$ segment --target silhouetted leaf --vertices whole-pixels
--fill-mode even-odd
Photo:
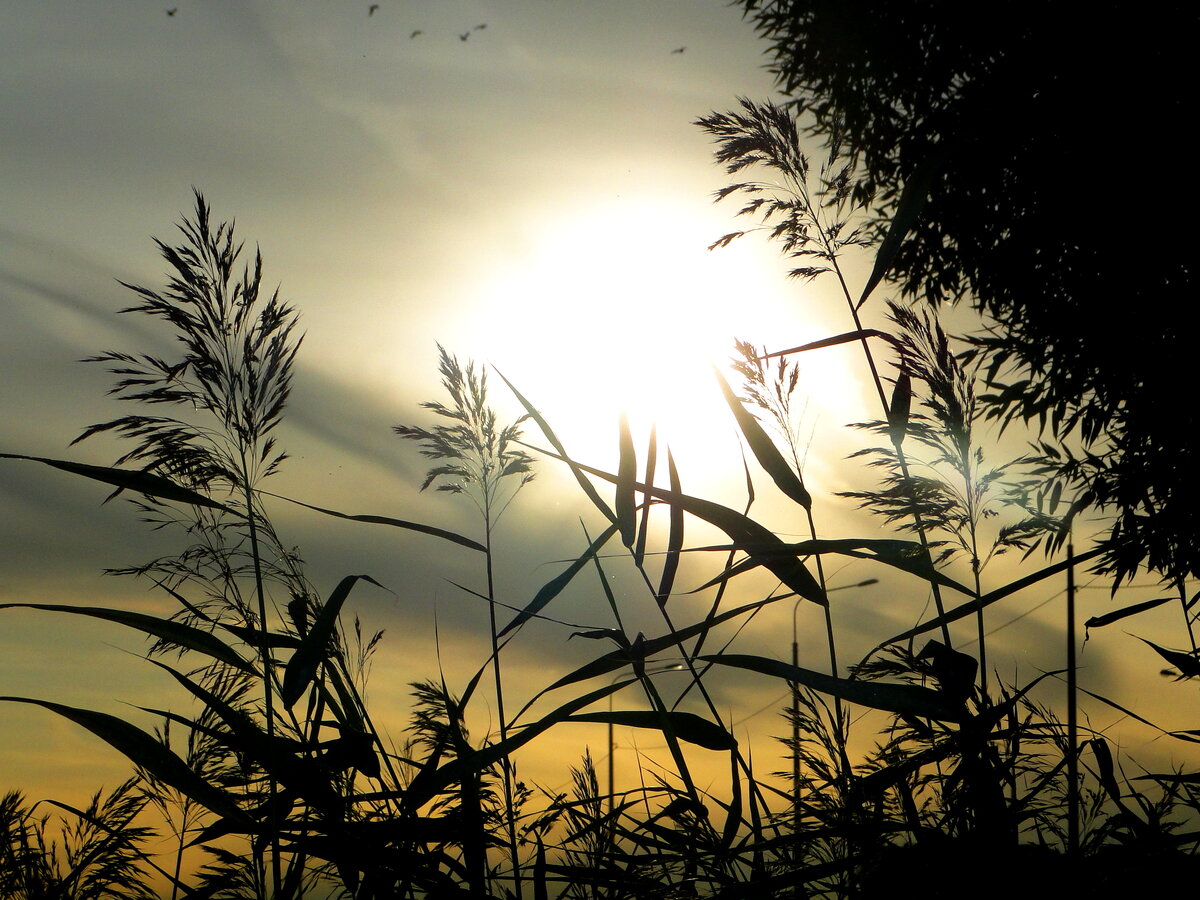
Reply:
[[[1168,602],[1174,598],[1167,597],[1142,602],[1130,605],[1102,615],[1089,618],[1084,624],[1085,629],[1101,627],[1156,607]]]
[[[371,524],[380,524],[432,535],[481,552],[486,552],[486,548],[478,542],[448,530],[413,522],[375,515],[353,515],[315,506],[270,492],[260,490],[258,493],[277,498],[317,512],[334,517]]]
[[[965,706],[949,702],[947,698],[938,692],[918,685],[896,684],[845,679],[817,672],[765,657],[737,654],[719,654],[698,657],[707,662],[754,671],[799,684],[853,703],[902,715],[950,721],[962,721],[966,716]]]
[[[619,430],[619,461],[616,485],[615,508],[622,543],[628,548],[632,548],[636,535],[636,503],[634,486],[636,482],[636,456],[627,416],[623,412],[620,417]]]
[[[917,166],[905,183],[898,201],[887,233],[879,248],[871,274],[856,305],[856,309],[861,308],[871,293],[888,272],[907,234],[916,222],[923,207],[934,179],[943,161],[943,154],[934,154]]]
[[[522,625],[539,612],[556,597],[560,594],[575,576],[598,552],[612,537],[617,531],[617,525],[611,525],[597,538],[581,556],[570,564],[568,568],[542,587],[530,603],[497,634],[497,639]]]
[[[714,370],[724,397],[732,412],[742,433],[759,463],[783,493],[807,510],[811,508],[812,500],[800,477],[788,463],[757,420],[735,395],[719,371]]]
[[[988,593],[977,599],[962,604],[947,612],[888,639],[878,645],[877,650],[890,644],[899,643],[974,613],[979,609],[983,608],[1023,589],[1064,571],[1072,565],[1081,563],[1101,555],[1104,551],[1104,547],[1096,547],[1071,559],[1058,562]]]
[[[229,508],[201,494],[178,485],[164,477],[145,472],[84,464],[70,461],[6,453],[0,453],[0,458],[36,461],[61,470],[115,486],[119,490],[129,490],[161,499],[232,512]]]
[[[683,740],[711,750],[730,750],[737,746],[737,740],[721,726],[692,713],[677,711],[658,712],[653,710],[622,711],[618,710],[576,714],[569,717],[569,721],[607,723],[631,727],[661,730],[664,715],[677,737]]]
[[[820,585],[795,555],[787,552],[786,545],[771,531],[740,513],[716,503],[669,490],[636,483],[635,488],[685,511],[714,525],[726,533],[742,552],[758,560],[795,593],[822,606],[828,602]],[[616,477],[595,468],[569,460],[548,451],[542,450],[546,455],[565,461],[579,471],[615,483]]]
[[[684,511],[679,505],[669,505],[669,529],[667,549],[656,597],[658,604],[663,607],[669,599],[677,572],[684,539]],[[671,451],[668,449],[668,472],[671,491],[677,494],[682,494],[679,476]]]
[[[116,749],[133,763],[216,814],[240,822],[248,821],[232,796],[206,782],[173,752],[154,737],[122,719],[103,713],[30,698],[3,696],[0,701],[24,703],[43,707],[87,729]]]
[[[1193,653],[1171,650],[1160,646],[1143,638],[1138,638],[1152,648],[1161,656],[1176,667],[1184,677],[1195,677],[1200,676],[1200,659]]]
[[[343,578],[320,609],[309,630],[287,663],[280,690],[282,701],[290,707],[301,697],[315,676],[319,664],[326,658],[341,607],[353,586],[361,579],[382,588],[380,584],[368,575],[352,575]]]
[[[123,610],[50,604],[16,603],[0,604],[0,609],[21,608],[60,612],[97,618],[126,626],[161,640],[173,646],[202,653],[235,667],[252,675],[256,674],[254,667],[213,634],[183,623]]]

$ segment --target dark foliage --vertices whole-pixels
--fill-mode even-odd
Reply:
[[[894,262],[892,274],[905,293],[937,302],[967,300],[996,323],[978,342],[995,390],[983,399],[992,417],[1033,419],[1060,436],[1074,433],[1088,450],[1055,466],[1090,501],[1117,514],[1105,566],[1123,578],[1143,564],[1174,578],[1200,573],[1194,448],[1188,436],[1198,431],[1196,406],[1175,399],[1191,375],[1182,313],[1194,294],[1194,253],[1184,237],[1197,201],[1196,183],[1179,164],[1192,104],[1192,61],[1200,17],[1195,5],[1160,1],[1131,8],[1111,0],[1087,5],[1023,3],[987,11],[971,4],[813,0],[738,0],[769,45],[776,80],[813,131],[856,163],[855,199],[877,211],[881,235],[906,184],[929,184],[920,219]]]

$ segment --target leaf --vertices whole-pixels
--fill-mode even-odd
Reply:
[[[706,633],[714,627],[736,617],[753,612],[773,601],[769,598],[741,606],[685,627],[676,629],[670,633],[659,637],[641,641],[632,646],[620,648],[587,663],[561,678],[540,692],[537,697],[564,686],[610,673],[632,662],[641,661],[669,647],[676,646],[682,642],[702,633]]]
[[[962,721],[968,716],[965,707],[960,704],[951,703],[939,692],[917,685],[883,683],[846,679],[824,674],[765,657],[737,654],[719,654],[698,657],[704,661],[758,672],[799,684],[853,703],[901,715],[949,721]]]
[[[714,751],[730,750],[736,748],[738,741],[721,726],[692,713],[677,711],[634,710],[630,711],[606,711],[591,713],[582,713],[570,716],[568,720],[574,722],[594,722],[657,730],[661,730],[664,716],[668,721],[676,736],[683,740]]]
[[[486,548],[474,540],[444,529],[413,522],[375,515],[353,515],[319,507],[260,489],[259,493],[289,502],[302,507],[334,517],[372,524],[381,524],[432,535],[481,552],[486,552]]]
[[[574,561],[561,573],[541,588],[530,603],[497,634],[498,639],[519,627],[542,610],[549,603],[560,594],[575,576],[599,551],[612,537],[617,531],[617,525],[611,525],[597,538],[579,558]]]
[[[1151,647],[1161,656],[1177,668],[1182,676],[1189,677],[1195,677],[1200,676],[1200,660],[1193,654],[1164,648],[1144,638],[1137,638]]]
[[[1100,555],[1104,551],[1104,547],[1096,547],[1084,553],[1048,566],[1030,575],[1012,582],[971,601],[962,604],[947,612],[888,639],[877,646],[877,650],[892,644],[906,641],[911,638],[943,626],[971,614],[1014,593],[1064,571],[1072,565],[1081,563]]]
[[[205,781],[172,751],[152,736],[122,719],[103,713],[30,698],[10,696],[1,696],[0,701],[24,703],[43,707],[85,728],[117,750],[133,763],[216,814],[246,824],[250,822],[232,796]]]
[[[567,720],[580,710],[633,683],[636,679],[623,679],[571,700],[504,740],[451,760],[436,770],[422,769],[413,779],[404,795],[405,800],[410,809],[420,809],[446,787],[471,775],[485,770],[500,760],[509,758],[513,752],[554,725]]]
[[[105,608],[94,608],[52,604],[9,603],[0,605],[0,609],[25,608],[47,611],[54,611],[97,618],[121,624],[162,640],[174,646],[205,654],[252,675],[257,674],[255,668],[231,648],[214,635],[190,625],[135,612]]]
[[[759,463],[785,495],[807,510],[811,510],[812,500],[800,477],[783,456],[757,420],[735,395],[720,372],[714,369],[724,397],[732,412],[742,433]]]
[[[820,585],[795,555],[787,552],[786,545],[770,530],[736,511],[715,503],[686,495],[679,492],[636,483],[636,489],[685,511],[714,525],[726,533],[742,552],[757,560],[797,594],[822,606],[828,602]],[[617,481],[613,475],[543,450],[546,455],[562,460],[580,471],[596,476],[611,483]]]
[[[288,661],[280,689],[281,698],[289,708],[303,695],[315,675],[319,664],[326,656],[341,608],[350,591],[359,580],[365,580],[385,590],[380,584],[368,575],[352,575],[343,578],[320,609],[307,634],[303,637],[299,646]]]
[[[901,371],[896,380],[887,412],[888,423],[891,439],[894,445],[900,447],[907,432],[910,415],[912,393],[911,388],[911,380],[907,371]]]
[[[863,340],[869,337],[877,337],[882,338],[895,344],[895,338],[888,333],[874,329],[859,329],[815,341],[807,344],[768,354],[759,358],[763,360],[834,346],[853,341]]]
[[[887,233],[878,251],[872,271],[855,308],[860,309],[871,293],[887,273],[909,231],[915,223],[927,198],[931,186],[944,157],[944,151],[923,161],[913,172],[905,182]]]
[[[633,548],[636,536],[636,502],[634,485],[636,481],[636,456],[627,416],[622,412],[619,425],[619,463],[616,485],[615,510],[622,543],[628,548]]]
[[[1175,598],[1167,597],[1142,602],[1130,605],[1102,615],[1089,618],[1084,624],[1085,629],[1101,627],[1169,602]]]
[[[649,517],[652,504],[648,501],[643,504],[641,517],[636,544],[634,548],[634,564],[639,568],[643,568],[649,528]],[[652,424],[649,437],[647,450],[645,482],[651,485],[654,481],[657,453],[656,427]]]
[[[36,461],[61,470],[115,486],[119,490],[129,490],[166,500],[185,503],[232,513],[231,509],[201,494],[178,485],[166,478],[146,472],[110,467],[95,466],[76,462],[15,454],[0,453],[0,458]]]
[[[595,488],[584,476],[581,470],[567,455],[565,449],[550,426],[542,416],[502,373],[497,372],[525,409],[530,418],[539,426],[558,454],[557,458],[567,463],[584,493],[604,516],[611,522],[615,523],[617,519],[615,514],[598,494]]]
[[[668,544],[656,598],[660,607],[664,607],[670,596],[678,569],[684,538],[684,511],[679,505],[670,505]],[[682,494],[678,471],[670,450],[668,448],[668,471],[671,491],[677,494]]]

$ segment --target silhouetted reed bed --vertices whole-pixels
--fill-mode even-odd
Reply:
[[[1043,661],[1048,672],[1019,685],[1001,682],[987,664],[989,609],[1017,591],[1095,563],[1103,548],[1072,549],[1069,526],[1079,510],[1056,445],[996,464],[981,441],[977,374],[931,313],[890,302],[887,329],[865,328],[859,314],[882,284],[915,213],[902,201],[864,286],[852,291],[842,257],[872,246],[847,168],[810,169],[787,112],[746,102],[739,111],[701,119],[730,175],[764,171],[768,180],[732,183],[717,194],[746,200],[740,212],[780,243],[798,278],[834,278],[847,305],[844,333],[774,353],[738,341],[732,371],[741,381],[717,383],[762,483],[796,507],[807,534],[784,538],[741,511],[686,493],[671,452],[638,447],[623,420],[615,473],[577,459],[518,386],[507,384],[526,414],[503,424],[490,406],[488,370],[439,348],[444,399],[422,405],[428,422],[394,427],[433,464],[423,485],[475,505],[479,525],[470,535],[386,515],[350,515],[288,497],[314,514],[360,521],[363,540],[450,541],[474,557],[479,590],[464,588],[488,606],[488,654],[468,678],[414,682],[408,710],[370,709],[364,699],[369,663],[384,638],[363,632],[352,603],[367,574],[348,576],[324,597],[269,516],[267,481],[287,460],[274,435],[286,409],[299,342],[295,309],[263,288],[261,256],[245,264],[231,224],[215,221],[200,194],[176,244],[158,242],[170,273],[161,290],[128,285],[138,300],[123,313],[157,319],[178,340],[176,357],[106,351],[90,361],[107,366],[131,413],[87,428],[78,440],[109,433],[127,448],[111,467],[7,454],[112,485],[146,522],[184,537],[182,551],[114,572],[151,583],[178,608],[169,618],[116,609],[16,602],[2,604],[114,621],[150,638],[146,661],[171,676],[181,699],[151,734],[118,717],[41,698],[4,697],[69,719],[125,755],[132,779],[80,809],[14,792],[0,800],[0,898],[287,897],[830,897],[1127,895],[1154,878],[1194,875],[1199,774],[1172,772],[1127,778],[1106,737],[1079,725],[1074,709],[1074,657]],[[858,344],[880,407],[860,454],[879,481],[844,495],[880,517],[869,537],[848,538],[821,531],[821,503],[806,478],[792,401],[801,381],[795,359],[840,344]],[[567,468],[599,521],[571,561],[514,607],[496,599],[493,532],[537,465]],[[612,791],[589,753],[581,753],[563,794],[535,791],[519,778],[520,752],[568,721],[647,729],[664,748],[659,771],[633,790]],[[826,570],[850,558],[930,592],[935,612],[856,662],[840,657]],[[554,618],[554,601],[571,584],[592,591],[595,626],[572,635],[585,647],[577,667],[554,674],[534,697],[516,694],[504,676],[507,644],[534,618]],[[732,670],[790,690],[792,699],[775,724],[782,746],[778,774],[745,755],[709,688]],[[803,602],[823,608],[828,655],[807,665],[739,652],[727,636],[767,606]],[[680,563],[691,522],[720,530],[724,563],[706,575],[707,614],[684,620]],[[613,596],[604,570],[614,552],[628,557],[643,589],[639,600]],[[851,722],[866,708],[885,723],[868,753],[851,753]],[[729,776],[717,791],[702,788],[692,773],[699,753],[722,759]],[[1065,724],[1039,697],[1058,678],[1073,686]],[[1186,679],[1200,674],[1198,653],[1151,646]],[[1012,551],[1025,558],[1020,579],[997,584],[989,562]],[[466,711],[487,701],[500,719],[488,734],[469,733]],[[950,623],[974,622],[975,654],[953,648]],[[633,601],[659,618],[652,634],[626,628]],[[778,587],[746,601],[745,576],[766,571]],[[1129,606],[1088,622],[1097,629],[1169,601]],[[1182,582],[1174,584],[1191,648],[1191,601]],[[377,722],[400,715],[409,722],[399,745]],[[650,516],[667,522],[665,545],[656,540]],[[965,560],[969,579],[949,575],[951,560]]]

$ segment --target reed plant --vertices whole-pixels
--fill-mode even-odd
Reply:
[[[966,875],[963,862],[992,871],[1019,859],[1037,870],[1020,888],[1030,897],[1062,891],[1070,821],[1081,826],[1079,881],[1097,892],[1130,884],[1121,867],[1130,859],[1194,874],[1196,775],[1187,771],[1126,776],[1103,733],[1066,729],[1038,695],[1054,670],[1017,685],[988,678],[986,608],[1098,558],[1100,547],[1045,564],[1004,585],[984,585],[987,561],[1008,550],[1057,552],[1077,503],[1062,514],[1036,454],[992,466],[979,425],[976,375],[932,314],[890,303],[879,328],[865,327],[862,315],[921,208],[919,184],[903,199],[882,243],[873,248],[853,170],[830,159],[813,173],[787,110],[745,101],[740,110],[701,119],[731,175],[765,168],[768,177],[725,187],[793,260],[796,278],[833,277],[848,311],[846,332],[776,352],[737,343],[738,391],[722,378],[716,384],[748,449],[746,503],[738,509],[685,492],[672,449],[661,450],[653,433],[640,455],[625,421],[618,423],[616,472],[593,467],[570,451],[533,401],[509,384],[525,415],[503,427],[488,401],[488,370],[438,347],[438,369],[449,400],[424,403],[435,424],[396,426],[433,464],[421,486],[469,498],[478,513],[478,539],[430,524],[378,514],[351,515],[266,491],[267,481],[287,460],[275,441],[300,343],[296,311],[262,287],[261,256],[242,266],[232,223],[216,222],[200,194],[176,244],[158,243],[171,272],[163,290],[131,286],[139,301],[127,311],[162,321],[179,355],[111,351],[92,358],[115,374],[114,394],[137,411],[87,428],[80,439],[107,433],[127,447],[112,467],[3,453],[112,485],[148,523],[186,536],[181,552],[112,571],[149,580],[178,608],[169,616],[61,604],[3,603],[119,623],[148,637],[147,661],[169,675],[185,700],[177,709],[148,709],[160,724],[153,734],[122,718],[41,698],[3,697],[46,709],[88,730],[129,758],[137,777],[81,811],[62,807],[72,825],[57,838],[19,793],[0,800],[0,897],[148,897],[155,878],[177,898],[342,896],[363,900],[427,897],[597,898],[934,896]],[[385,713],[409,723],[398,746],[365,700],[368,669],[383,636],[343,626],[354,590],[377,582],[365,575],[346,576],[325,596],[310,585],[302,559],[273,525],[269,504],[282,502],[371,528],[371,540],[402,533],[480,554],[483,588],[462,588],[487,604],[489,652],[459,685],[441,675],[412,683],[409,708]],[[881,441],[861,451],[882,483],[845,493],[881,518],[866,538],[818,532],[794,402],[802,382],[795,356],[858,342],[881,412],[860,430]],[[571,472],[600,525],[586,524],[578,552],[550,580],[498,596],[496,527],[540,457]],[[528,787],[516,778],[518,757],[550,730],[568,722],[642,729],[666,749],[630,788],[602,787],[591,753],[582,752],[565,791]],[[935,610],[852,665],[839,660],[828,561],[851,560],[933,596]],[[793,771],[763,776],[716,698],[725,675],[758,678],[791,694],[781,739]],[[778,604],[814,603],[823,612],[828,656],[815,666],[740,652],[737,635]],[[535,618],[568,632],[581,656],[526,696],[505,679],[505,647]],[[781,536],[752,517],[755,470],[805,516],[807,535]],[[471,705],[490,690],[499,716],[495,731],[473,735],[466,726]],[[586,625],[563,621],[556,604],[572,584],[588,600]],[[1186,679],[1200,675],[1196,653],[1150,645]],[[844,255],[874,251],[873,270],[852,290]],[[864,710],[876,731],[873,749],[853,756],[852,731]],[[720,544],[688,545],[688,522],[701,522],[725,535]],[[716,551],[724,561],[697,578],[680,560]],[[1157,600],[1092,620],[1095,629],[1161,605]],[[950,625],[974,618],[975,640],[953,644]],[[696,777],[698,756],[729,773],[724,781]],[[612,591],[614,566],[632,572],[637,590]],[[1179,580],[1171,583],[1190,627],[1195,603]],[[645,633],[629,626],[643,606],[662,624]],[[148,852],[150,817],[166,837],[166,851]],[[678,599],[686,592],[711,598],[698,614]],[[767,574],[775,587],[760,592],[747,576]],[[193,847],[207,855],[199,868],[184,864]],[[966,559],[970,578],[955,578],[954,557]]]

